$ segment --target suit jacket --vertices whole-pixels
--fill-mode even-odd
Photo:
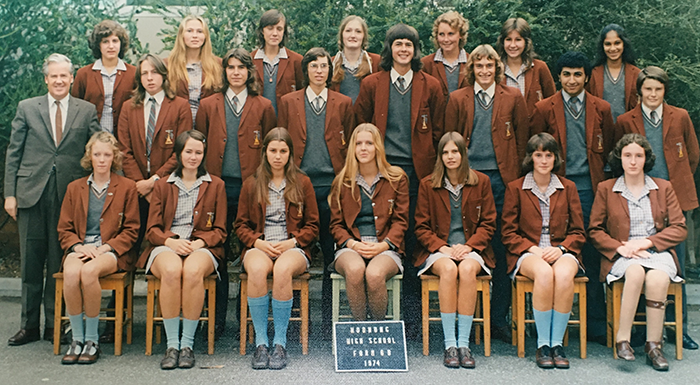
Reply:
[[[238,132],[238,155],[243,180],[254,173],[260,163],[263,138],[271,129],[277,126],[277,119],[271,102],[262,96],[253,96],[249,94],[243,107]],[[225,93],[217,93],[207,98],[202,100],[196,118],[196,129],[205,134],[208,143],[206,161],[207,170],[210,174],[221,177],[223,160],[227,138]]]
[[[423,65],[422,71],[430,75],[439,80],[445,100],[449,100],[449,92],[446,75],[446,71],[443,62],[436,62],[434,59],[435,53],[422,57],[421,61]],[[459,89],[469,86],[465,76],[466,70],[466,63],[460,63],[459,65],[458,88]]]
[[[518,89],[497,84],[495,90],[492,111],[491,127],[494,150],[500,173],[505,184],[519,178],[521,165],[529,135],[529,126],[527,110],[525,102]],[[445,112],[445,131],[456,131],[464,137],[468,146],[469,146],[473,130],[475,101],[474,86],[470,85],[452,93]]]
[[[334,91],[328,89],[328,96],[326,105],[324,135],[335,173],[339,173],[345,164],[347,149],[347,143],[355,126],[355,119],[351,98]],[[278,126],[287,128],[292,138],[296,156],[294,160],[296,165],[300,166],[305,151],[307,134],[306,109],[305,105],[306,87],[298,91],[283,96],[278,109]]]
[[[539,245],[542,228],[542,215],[539,200],[531,190],[523,190],[522,186],[525,178],[523,177],[508,184],[505,194],[502,218],[502,241],[507,250],[508,273],[514,269],[520,256],[527,252],[530,247]],[[563,246],[578,258],[580,264],[582,264],[581,250],[586,239],[585,234],[582,209],[577,189],[574,183],[562,177],[558,177],[565,189],[557,189],[550,197],[550,236],[552,246]]]
[[[120,148],[124,156],[123,162],[124,175],[135,181],[144,180],[155,174],[162,178],[172,172],[175,168],[177,163],[173,148],[175,140],[181,133],[192,128],[192,116],[188,100],[176,97],[172,100],[165,96],[156,123],[150,157],[150,175],[148,171],[148,160],[146,146],[146,126],[144,116],[144,102],[135,107],[132,102],[125,103],[119,122],[119,139]]]
[[[556,93],[556,85],[549,69],[545,62],[534,58],[532,67],[525,72],[525,92],[524,96],[527,106],[528,114],[532,115],[534,111],[536,103],[544,99],[548,98]],[[507,86],[507,82],[504,77],[500,85]]]
[[[55,171],[59,200],[63,200],[68,184],[73,180],[83,177],[86,173],[80,165],[80,160],[84,155],[86,143],[93,134],[101,130],[94,104],[73,97],[69,97],[67,114],[64,110],[65,123],[61,141],[57,147],[53,137],[54,133],[49,115],[48,94],[20,101],[12,123],[12,131],[6,153],[4,192],[5,197],[16,197],[19,209],[33,207],[39,200],[52,172]]]
[[[641,71],[639,68],[631,64],[625,63],[624,67],[625,81],[625,110],[630,111],[638,105],[638,98],[636,84],[638,76]],[[605,74],[604,65],[600,65],[593,68],[591,74],[590,79],[586,86],[586,90],[592,94],[600,98],[603,98],[604,90],[604,78]]]
[[[432,173],[435,162],[437,145],[444,132],[444,122],[445,100],[438,80],[420,71],[413,73],[411,96],[411,104],[412,150],[415,172],[420,179]],[[390,87],[392,87],[390,71],[383,71],[368,76],[362,81],[359,95],[355,102],[354,109],[357,123],[373,123],[384,137],[387,127]]]
[[[611,191],[617,179],[612,179],[602,182],[599,186],[591,211],[588,235],[590,242],[605,258],[601,258],[600,281],[602,282],[610,271],[614,263],[620,256],[616,250],[623,242],[629,240],[630,220],[628,202],[620,193]],[[670,182],[660,179],[652,178],[659,188],[649,192],[654,223],[657,233],[647,238],[652,241],[654,249],[661,251],[669,251],[673,256],[678,272],[682,273],[677,258],[674,247],[687,238],[687,231],[684,216]]]
[[[586,92],[585,101],[585,116],[587,155],[593,191],[595,191],[598,183],[605,179],[604,172],[604,166],[607,160],[607,156],[615,144],[615,128],[609,103]],[[535,110],[530,120],[530,134],[533,135],[542,132],[547,132],[554,136],[561,148],[562,163],[557,175],[566,176],[566,167],[565,163],[567,151],[565,107],[562,92],[558,92],[553,96],[537,103]]]
[[[85,100],[95,105],[97,112],[98,120],[101,120],[104,104],[104,87],[100,70],[92,70],[93,63],[78,69],[71,92],[72,96]],[[126,67],[126,71],[117,70],[112,97],[113,119],[113,133],[117,134],[119,118],[121,110],[122,104],[131,98],[132,92],[134,88],[135,66],[125,63]]]
[[[370,59],[371,73],[373,74],[383,70],[379,65],[381,61],[381,56],[377,54],[367,52]],[[336,92],[340,92],[340,83],[334,83],[328,88]],[[339,60],[337,55],[332,58],[332,63],[334,63],[334,69],[336,64],[336,60]],[[342,59],[338,64],[342,65]],[[328,75],[332,77],[332,74]],[[367,76],[370,74],[366,75]]]
[[[140,221],[138,197],[135,182],[112,172],[100,220],[100,233],[103,244],[109,244],[114,250],[118,258],[118,268],[126,271],[133,270],[138,250],[133,248],[138,236],[140,225]],[[90,187],[87,182],[88,177],[84,177],[69,184],[61,209],[61,213],[58,224],[58,235],[62,250],[66,251],[75,245],[83,243],[85,239],[90,195]]]
[[[297,178],[302,187],[304,201],[301,207],[294,203],[287,201],[285,203],[286,227],[289,238],[295,238],[299,247],[305,251],[307,259],[311,260],[312,255],[310,251],[311,245],[319,235],[319,215],[314,191],[310,179],[305,175],[298,173]],[[264,239],[266,208],[265,202],[258,202],[255,193],[255,176],[251,176],[245,180],[241,189],[237,217],[234,224],[234,231],[244,246],[241,254],[245,259],[245,252],[252,247],[257,239]]]
[[[405,233],[408,229],[409,211],[408,179],[404,174],[394,188],[386,178],[381,178],[375,188],[372,203],[378,240],[383,241],[388,238],[392,244],[399,248],[399,252],[402,256],[404,252],[404,241]],[[349,186],[343,184],[340,189],[340,205],[338,202],[338,198],[333,191],[330,196],[330,207],[331,211],[330,232],[337,245],[339,246],[351,239],[361,241],[360,229],[355,225],[355,221],[361,210],[361,187],[356,185],[352,192]]]
[[[302,89],[304,85],[304,78],[301,66],[301,61],[303,56],[285,47],[287,53],[288,59],[280,59],[278,66],[276,88],[277,106],[281,105],[281,97],[289,93]],[[265,82],[264,79],[264,65],[262,59],[254,59],[254,63],[257,71],[256,73],[261,86],[261,96],[263,91]],[[254,58],[258,50],[256,49],[249,54]]]
[[[681,108],[674,107],[664,103],[662,122],[662,133],[665,159],[668,167],[669,179],[676,193],[681,207],[684,212],[698,208],[698,199],[694,183],[691,182],[700,160],[700,150],[694,128],[687,111]],[[644,125],[644,113],[640,103],[632,110],[618,117],[618,126],[622,134],[637,133],[646,136]],[[656,153],[657,157],[662,155]]]
[[[447,242],[450,233],[451,219],[451,201],[450,192],[443,187],[434,189],[431,185],[431,175],[422,180],[420,184],[415,216],[416,223],[415,232],[418,242],[414,256],[414,264],[417,268],[424,263],[430,254],[437,252],[444,246],[449,246]],[[497,213],[489,179],[485,174],[475,171],[478,177],[478,184],[473,186],[465,185],[462,190],[462,224],[466,241],[465,244],[481,255],[487,266],[494,269],[496,262],[491,245],[491,240],[496,228]]]
[[[177,97],[180,97],[188,101],[189,101],[189,83],[184,79],[177,84],[177,88],[172,87],[174,92],[175,92]],[[213,95],[219,91],[218,89],[214,88],[206,88],[202,87],[200,95],[200,101],[205,98],[209,96]],[[207,75],[203,72],[201,81],[202,85],[203,85]],[[215,59],[221,66],[222,62],[222,59],[216,56]],[[167,66],[169,61],[169,57],[163,60],[165,65]]]
[[[190,240],[200,239],[205,242],[206,248],[220,261],[224,255],[224,243],[227,237],[226,225],[227,209],[227,202],[224,182],[217,177],[212,175],[212,182],[204,182],[200,185],[198,195],[193,214],[193,229]],[[160,178],[155,184],[150,204],[148,225],[146,237],[150,244],[141,255],[137,264],[140,269],[145,266],[152,251],[155,247],[163,245],[168,238],[174,238],[178,237],[170,230],[177,210],[179,189],[174,183],[169,183],[167,178]]]

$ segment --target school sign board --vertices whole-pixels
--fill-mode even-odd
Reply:
[[[335,358],[335,367],[337,372],[379,372],[408,371],[404,321],[368,321],[366,322],[339,322],[334,324]]]

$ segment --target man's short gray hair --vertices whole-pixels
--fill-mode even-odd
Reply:
[[[44,61],[42,69],[44,76],[48,76],[48,68],[49,64],[54,63],[68,63],[70,69],[70,73],[73,74],[73,67],[72,62],[67,56],[57,53],[53,53]]]

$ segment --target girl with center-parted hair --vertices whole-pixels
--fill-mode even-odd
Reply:
[[[332,58],[333,69],[330,89],[350,97],[353,103],[359,94],[361,81],[367,76],[380,70],[379,65],[381,59],[379,55],[374,53],[370,53],[366,51],[369,39],[368,31],[368,27],[364,19],[355,15],[351,15],[344,18],[341,22],[338,34],[338,42],[339,52]]]
[[[345,277],[349,304],[354,319],[360,321],[367,320],[367,303],[369,307],[371,320],[385,320],[387,304],[386,281],[403,270],[401,261],[404,250],[404,236],[408,226],[409,194],[406,174],[398,167],[390,165],[386,160],[381,134],[373,124],[359,124],[350,138],[345,165],[333,182],[329,198],[331,209],[331,233],[338,247],[332,268]]]
[[[282,369],[287,365],[286,336],[293,301],[292,280],[308,270],[311,256],[310,249],[319,232],[319,216],[313,187],[309,178],[292,161],[295,154],[292,139],[285,128],[278,127],[271,130],[263,140],[261,163],[255,174],[244,181],[239,200],[239,207],[234,229],[238,237],[245,247],[241,254],[243,267],[248,276],[247,285],[249,309],[255,331],[257,349],[252,358],[252,369]],[[268,312],[270,301],[266,281],[271,273],[273,281],[272,298],[272,308],[274,327],[273,347],[268,351]]]
[[[569,362],[563,350],[563,341],[571,311],[574,293],[574,278],[582,266],[580,253],[585,239],[582,210],[575,183],[553,173],[561,166],[561,157],[558,144],[550,134],[541,133],[529,138],[521,172],[526,175],[508,184],[506,191],[502,219],[502,240],[507,249],[508,271],[513,279],[519,274],[533,280],[533,310],[537,334],[536,364],[541,368],[569,368]]]
[[[455,11],[449,11],[441,15],[434,21],[432,29],[432,39],[437,48],[436,52],[420,59],[423,64],[423,71],[431,75],[440,81],[445,99],[448,100],[449,94],[457,89],[468,85],[465,76],[465,71],[468,55],[463,47],[466,43],[469,27],[469,22],[462,15]]]
[[[85,154],[81,160],[81,166],[91,172],[90,176],[79,179],[69,184],[63,202],[57,230],[62,249],[66,252],[62,265],[64,280],[63,286],[66,309],[70,322],[73,341],[62,360],[62,364],[92,364],[99,358],[98,332],[101,295],[99,278],[115,272],[132,270],[137,251],[133,246],[138,236],[139,226],[138,198],[134,182],[115,173],[121,169],[122,156],[112,133],[100,132],[93,135],[85,147]],[[85,315],[85,328],[82,324]]]
[[[226,194],[223,181],[207,172],[204,161],[206,154],[206,139],[200,131],[190,130],[179,135],[175,141],[174,150],[177,159],[176,168],[168,178],[163,178],[156,183],[151,202],[147,235],[150,245],[139,258],[138,266],[161,280],[161,286],[158,297],[167,339],[167,349],[161,363],[161,369],[190,368],[194,366],[195,360],[193,351],[194,337],[204,302],[204,278],[215,272],[224,253],[223,246],[226,239]],[[181,309],[183,318],[182,327],[182,338],[180,338],[180,313]]]
[[[624,278],[620,312],[619,327],[615,338],[618,357],[628,361],[636,360],[630,342],[631,330],[642,288],[646,298],[646,332],[647,340],[644,351],[647,355],[647,363],[657,370],[666,371],[670,367],[662,352],[663,342],[664,312],[670,281],[681,282],[679,262],[674,247],[686,239],[687,231],[682,210],[670,182],[646,174],[653,169],[656,157],[648,140],[639,134],[625,134],[607,158],[615,178],[600,182],[591,212],[588,234],[590,241],[602,255],[600,281],[612,282]]]
[[[444,366],[474,368],[475,362],[469,347],[469,340],[476,303],[476,276],[480,274],[490,274],[490,269],[496,266],[490,242],[496,227],[496,209],[488,177],[484,174],[470,169],[465,139],[457,132],[447,132],[441,139],[438,145],[439,156],[432,174],[421,181],[416,212],[416,236],[419,244],[414,257],[414,265],[419,268],[418,276],[428,271],[440,277],[438,292],[445,344]],[[455,337],[455,321],[458,321],[458,333]]]

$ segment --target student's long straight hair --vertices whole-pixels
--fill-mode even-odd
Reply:
[[[285,200],[290,203],[300,206],[303,204],[304,194],[302,186],[299,181],[298,174],[303,174],[302,170],[298,168],[294,162],[294,150],[292,138],[287,130],[282,127],[275,127],[264,137],[261,155],[261,161],[255,173],[255,196],[257,201],[266,205],[270,203],[268,197],[268,185],[272,178],[272,171],[271,166],[267,158],[267,149],[271,141],[282,141],[286,143],[289,148],[289,157],[284,169],[286,184],[284,195]]]
[[[360,59],[360,63],[354,76],[356,79],[361,80],[368,75],[372,73],[371,60],[366,50],[369,38],[368,33],[368,27],[364,19],[355,15],[351,15],[344,18],[341,22],[338,34],[338,47],[340,52],[337,53],[333,60],[334,71],[332,77],[332,84],[339,84],[344,80],[345,74],[342,64],[343,64],[343,58],[341,54],[345,49],[343,39],[343,32],[349,23],[353,21],[359,22],[363,31],[362,50]]]
[[[342,212],[342,207],[340,203],[340,194],[342,187],[349,187],[353,198],[359,202],[361,197],[355,195],[356,177],[359,171],[359,163],[355,154],[357,137],[360,132],[367,132],[371,133],[375,148],[375,160],[379,171],[389,182],[392,188],[397,192],[399,180],[406,174],[400,167],[390,165],[386,159],[384,144],[382,140],[381,134],[376,126],[370,123],[364,123],[357,126],[353,132],[349,142],[345,164],[332,183],[331,190],[329,197],[329,202],[333,199],[335,199]]]
[[[441,138],[438,145],[437,158],[434,169],[431,175],[431,187],[436,189],[444,187],[444,180],[447,173],[442,157],[445,146],[450,142],[454,142],[461,156],[461,163],[458,172],[458,184],[463,184],[473,186],[478,184],[479,179],[475,172],[470,168],[468,158],[466,141],[458,132],[447,132]]]
[[[170,76],[170,85],[175,93],[182,81],[189,83],[189,78],[186,67],[187,61],[186,54],[187,48],[184,41],[184,34],[187,22],[195,20],[201,23],[204,34],[204,41],[200,49],[199,57],[201,64],[203,76],[202,88],[218,91],[222,85],[222,69],[212,51],[212,46],[209,29],[205,20],[199,16],[190,15],[184,18],[180,24],[173,48],[168,59],[168,64]]]
[[[166,97],[172,101],[175,97],[175,92],[171,90],[168,78],[168,69],[160,58],[151,54],[144,54],[139,60],[136,66],[135,77],[134,81],[135,87],[132,93],[131,103],[134,107],[142,105],[146,97],[147,92],[141,80],[142,62],[148,61],[153,66],[156,71],[163,79],[162,85],[161,87]]]

